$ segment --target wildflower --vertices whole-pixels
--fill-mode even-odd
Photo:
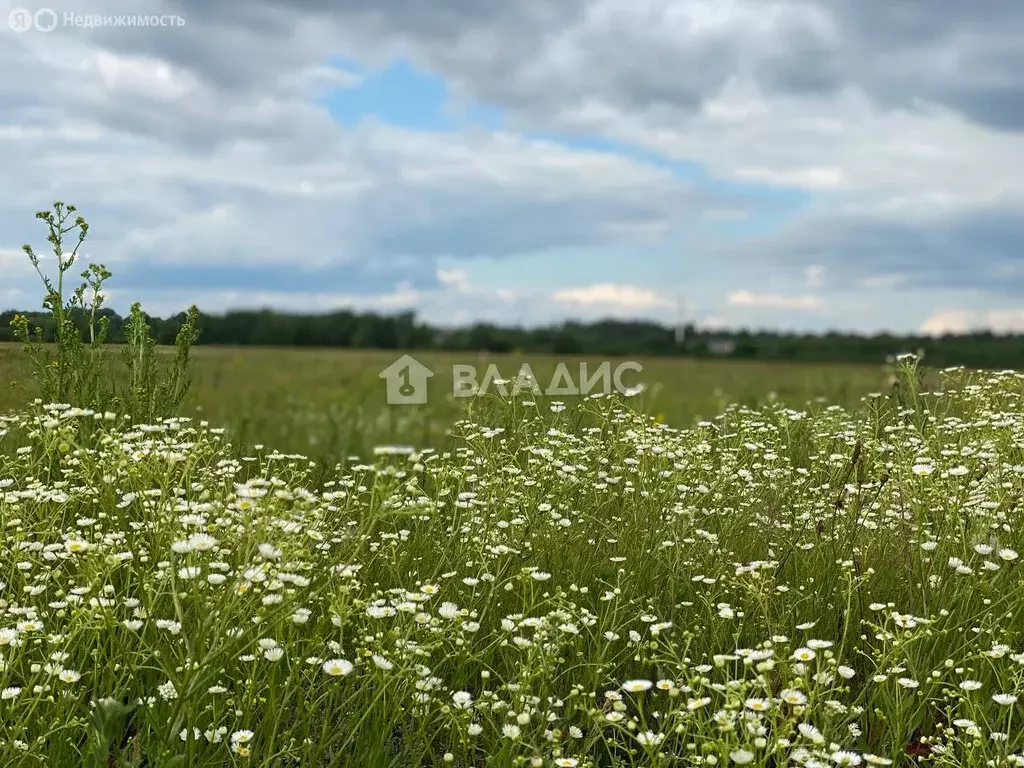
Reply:
[[[354,668],[351,662],[343,659],[332,659],[322,663],[322,668],[325,673],[331,676],[345,676],[351,673]]]
[[[450,620],[458,617],[460,613],[460,609],[455,603],[449,602],[443,602],[438,609],[438,613],[442,618]]]
[[[507,723],[502,726],[502,735],[506,738],[513,740],[515,740],[519,738],[521,734],[521,730],[519,726],[515,724]]]
[[[269,543],[263,543],[258,546],[258,551],[261,557],[267,560],[275,560],[281,558],[282,554],[282,550]]]
[[[173,682],[168,681],[158,686],[157,691],[161,698],[165,700],[173,700],[178,698],[178,694]]]
[[[799,723],[797,727],[800,734],[816,745],[822,745],[825,743],[825,739],[822,733],[810,723]]]
[[[664,734],[654,732],[649,730],[643,732],[637,733],[635,737],[638,743],[643,746],[658,746],[665,738]]]
[[[639,693],[648,691],[652,687],[653,683],[651,681],[643,679],[637,679],[635,680],[627,680],[621,686],[623,690],[633,693]]]
[[[791,705],[802,705],[806,703],[808,697],[800,691],[793,689],[784,689],[780,694],[780,699],[784,702]]]
[[[195,533],[188,538],[187,542],[191,551],[205,552],[212,550],[218,546],[218,540],[209,534],[203,533]]]
[[[760,713],[766,712],[771,709],[771,703],[769,700],[761,698],[748,698],[745,703],[745,706],[752,711]]]
[[[81,679],[81,673],[74,670],[66,669],[61,669],[58,674],[58,678],[63,682],[68,683],[74,683]]]
[[[850,767],[859,765],[862,761],[860,756],[854,752],[846,750],[836,750],[831,755],[831,760],[839,766]]]
[[[737,750],[730,752],[730,758],[732,762],[738,765],[746,765],[752,763],[755,758],[755,753],[745,749],[737,749]]]
[[[1018,696],[1014,694],[1006,693],[999,693],[992,696],[992,700],[996,703],[1005,706],[1011,705],[1017,702]]]
[[[172,620],[159,619],[155,621],[157,628],[167,630],[170,634],[175,635],[179,634],[182,626],[180,622]]]

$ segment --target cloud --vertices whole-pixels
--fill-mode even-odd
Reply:
[[[16,265],[20,265],[24,262],[27,263],[27,255],[19,248],[6,248],[0,247],[0,268],[6,269],[13,269]]]
[[[745,289],[741,289],[728,294],[727,301],[730,306],[780,309],[817,310],[822,304],[820,297],[812,295],[794,296],[788,296],[772,293],[756,293]]]
[[[560,290],[551,295],[555,302],[567,304],[604,307],[622,310],[647,310],[657,308],[669,308],[676,306],[674,302],[652,290],[631,285],[605,283]]]
[[[453,269],[437,269],[437,277],[440,283],[445,286],[454,288],[456,291],[464,293],[471,290],[467,273],[463,270]]]
[[[900,307],[929,307],[905,323],[917,328],[942,291],[978,291],[994,296],[1021,296],[1024,285],[1016,249],[1024,229],[1024,7],[1002,1],[904,0],[897,4],[875,0],[523,0],[515,3],[397,0],[389,3],[253,0],[147,0],[147,12],[181,14],[182,28],[59,28],[49,35],[4,33],[0,50],[0,144],[6,167],[0,182],[0,227],[7,247],[39,239],[30,215],[58,196],[80,204],[93,226],[86,254],[113,267],[119,290],[158,297],[189,290],[215,303],[235,294],[285,298],[304,295],[382,297],[407,284],[423,311],[455,311],[461,316],[546,317],[556,310],[584,314],[609,303],[551,300],[551,291],[483,289],[437,271],[440,262],[458,271],[480,261],[546,257],[556,271],[564,254],[663,253],[664,291],[721,296],[738,269],[759,287],[740,303],[710,308],[719,317],[732,305],[751,323],[790,308],[803,324],[825,316],[839,292],[901,290]],[[379,68],[398,60],[438,83],[445,113],[469,115],[482,106],[492,115],[482,125],[465,116],[443,131],[391,125],[369,112],[341,123],[331,113],[332,100],[362,88]],[[589,286],[637,283],[627,259],[586,274]],[[32,277],[24,264],[4,265],[3,290],[26,291]],[[129,0],[94,0],[90,13],[139,13]],[[668,312],[667,306],[633,307],[619,295],[621,311]],[[873,319],[902,317],[894,307],[882,307]],[[463,291],[459,307],[437,297]]]
[[[465,98],[506,105],[527,116],[547,118],[559,112],[604,109],[653,115],[662,112],[696,112],[736,77],[745,78],[771,96],[826,99],[853,87],[882,109],[917,110],[922,103],[937,105],[999,130],[1024,129],[1024,82],[1016,75],[1024,69],[1024,49],[1018,32],[1024,27],[1024,7],[1001,0],[980,0],[969,5],[955,0],[907,0],[896,5],[884,0],[653,0],[638,4],[629,0],[569,0],[554,5],[540,0],[485,6],[462,0],[433,4],[428,13],[412,0],[370,11],[359,2],[308,3],[362,48],[401,52],[446,75]],[[238,2],[219,2],[217,13],[227,15]],[[185,7],[198,8],[201,0],[190,0]]]
[[[826,269],[823,265],[817,264],[813,264],[806,267],[804,271],[806,284],[810,288],[818,288],[822,286]]]
[[[837,280],[858,281],[867,288],[900,287],[905,290],[956,289],[979,289],[997,294],[1024,294],[1024,263],[1020,255],[1020,244],[1024,239],[1024,210],[1013,206],[985,207],[913,215],[890,213],[835,212],[806,216],[781,228],[778,232],[720,249],[722,259],[735,259],[753,264],[772,263],[796,266],[827,261],[827,267]]]
[[[920,327],[920,332],[929,335],[936,335],[964,333],[988,329],[995,333],[1024,333],[1024,309],[1004,309],[988,310],[943,308],[935,311]]]
[[[432,281],[436,258],[511,257],[519,253],[657,241],[673,228],[727,204],[746,205],[680,180],[669,170],[606,151],[578,149],[500,129],[441,133],[386,125],[368,116],[353,127],[342,127],[315,98],[315,89],[333,80],[353,88],[351,72],[319,64],[314,31],[307,51],[297,56],[295,42],[281,32],[292,24],[297,34],[309,27],[298,16],[255,7],[249,13],[238,7],[239,25],[228,31],[226,19],[196,11],[180,30],[59,30],[0,50],[4,71],[25,73],[4,83],[8,92],[2,103],[5,180],[0,181],[0,227],[28,241],[36,230],[30,215],[56,196],[79,203],[93,227],[86,250],[122,274],[127,270],[175,266],[186,272],[214,262],[241,271],[288,265],[300,273],[369,263],[376,271],[423,286]],[[262,53],[244,71],[232,57],[245,39]],[[268,70],[267,61],[280,63],[282,70]],[[226,31],[223,46],[213,30]]]

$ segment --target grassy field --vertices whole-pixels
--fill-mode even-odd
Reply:
[[[349,454],[364,455],[378,444],[407,444],[422,447],[442,446],[451,423],[463,413],[466,401],[452,398],[451,364],[473,364],[482,372],[492,363],[506,378],[514,378],[524,360],[529,363],[542,387],[547,386],[558,362],[563,360],[574,375],[582,358],[502,355],[480,356],[417,352],[415,357],[437,373],[430,383],[430,398],[427,406],[386,406],[384,383],[377,374],[398,356],[392,352],[368,351],[198,347],[194,351],[194,385],[182,413],[228,428],[233,441],[241,445],[265,444],[283,451],[300,452],[331,463]],[[775,397],[796,407],[816,398],[851,407],[866,393],[884,389],[887,375],[880,366],[816,365],[654,358],[640,361],[644,372],[630,375],[629,382],[641,380],[649,387],[632,405],[668,424],[683,427],[720,413],[729,402],[754,406]],[[28,365],[16,345],[0,345],[0,413],[17,409],[28,403],[33,391]],[[603,360],[590,360],[594,367]]]
[[[575,400],[564,408],[522,397],[480,399],[468,418],[451,422],[447,451],[383,451],[325,476],[299,458],[275,452],[284,443],[331,431],[311,415],[334,405],[339,425],[363,412],[383,414],[371,375],[389,355],[201,350],[195,404],[268,439],[267,447],[239,457],[218,430],[175,418],[144,426],[74,408],[30,409],[0,418],[0,766],[358,768],[547,768],[925,765],[978,768],[1024,766],[1024,589],[1018,555],[1024,545],[1019,519],[1024,487],[1024,376],[952,373],[941,383],[942,395],[924,393],[909,367],[896,394],[870,397],[854,413],[841,407],[730,406],[708,423],[682,431],[639,414],[617,397]],[[874,374],[778,367],[651,361],[650,370],[664,385],[648,405],[681,422],[716,409],[719,397],[754,400],[772,386],[799,399],[870,387]],[[407,432],[398,421],[360,438],[412,444],[434,432]],[[443,401],[429,413],[439,423],[448,417]]]

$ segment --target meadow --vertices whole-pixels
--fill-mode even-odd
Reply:
[[[1019,512],[1024,481],[1024,376],[954,370],[926,380],[914,358],[903,358],[897,388],[883,388],[883,370],[645,360],[647,390],[634,397],[538,398],[526,393],[387,408],[378,374],[392,354],[199,348],[194,356],[194,386],[179,415],[136,425],[117,413],[23,400],[32,388],[12,349],[3,350],[8,415],[0,417],[0,760],[4,766],[631,766],[936,765],[963,768],[1024,765],[1020,696],[1024,674]],[[353,449],[363,457],[330,464]],[[445,356],[422,356],[440,370]]]
[[[524,362],[529,363],[542,388],[547,386],[558,363],[563,362],[575,375],[582,360],[595,368],[607,358],[501,354],[472,355],[413,351],[415,357],[436,372],[427,405],[387,406],[384,382],[377,375],[400,354],[393,351],[201,346],[193,348],[192,387],[179,412],[227,429],[233,444],[242,447],[263,444],[283,451],[300,452],[330,466],[352,455],[364,456],[381,444],[409,444],[420,448],[445,446],[451,424],[465,413],[467,401],[452,397],[452,364],[476,365],[482,377],[488,365],[495,365],[502,374],[513,379]],[[638,359],[644,370],[628,377],[645,383],[646,390],[630,406],[674,427],[687,427],[721,412],[730,402],[754,407],[774,399],[799,405],[816,399],[852,408],[864,394],[885,389],[892,374],[891,367],[837,364],[825,365],[658,357]],[[21,408],[35,396],[29,362],[17,344],[0,344],[0,413]]]

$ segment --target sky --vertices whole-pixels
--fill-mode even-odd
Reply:
[[[45,231],[32,215],[56,199],[76,204],[92,227],[82,255],[111,269],[108,299],[121,312],[138,299],[150,314],[167,315],[195,302],[203,311],[264,307],[307,312],[344,308],[390,312],[412,309],[425,321],[448,327],[481,320],[524,325],[613,317],[728,328],[871,332],[1024,331],[1024,3],[1002,0],[182,0],[48,0],[58,25],[49,32],[11,28],[14,9],[42,10],[27,0],[0,1],[0,308],[36,308],[39,282],[19,247],[45,248]],[[146,13],[176,19],[167,26],[111,25],[114,16]]]

